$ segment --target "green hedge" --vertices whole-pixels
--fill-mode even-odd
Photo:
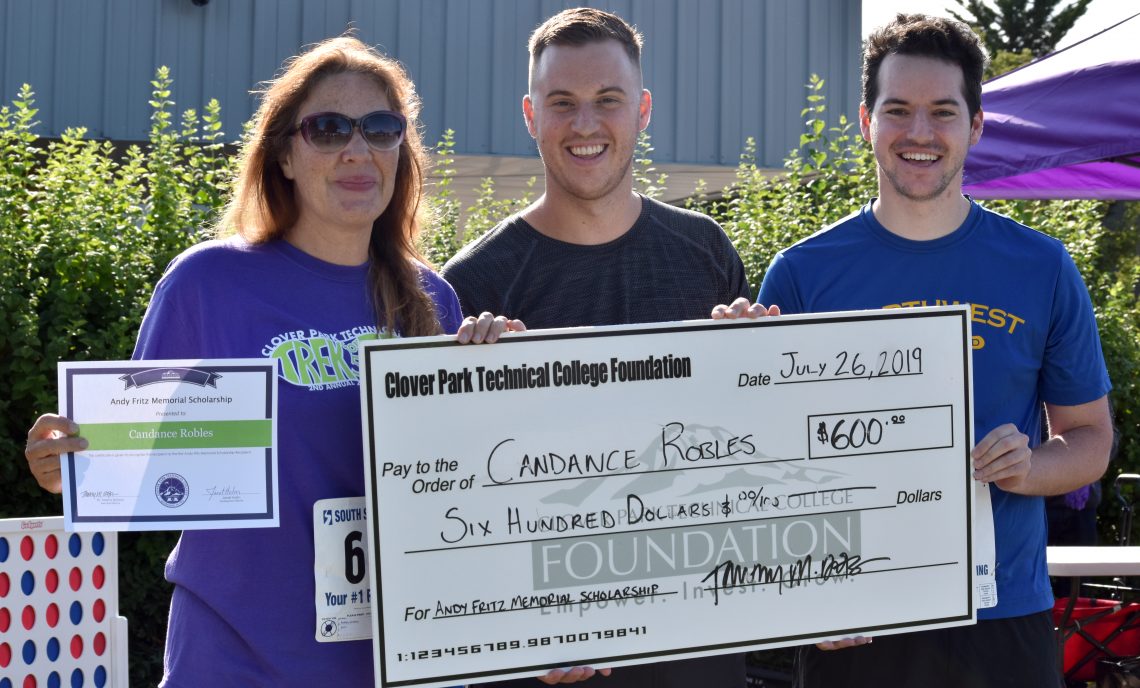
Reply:
[[[226,193],[231,163],[221,152],[219,105],[213,100],[200,116],[190,109],[174,125],[168,72],[161,68],[154,82],[149,143],[117,151],[109,142],[86,140],[82,129],[69,129],[60,140],[38,148],[33,130],[36,114],[32,90],[26,84],[11,105],[0,109],[0,360],[7,369],[0,372],[0,483],[6,487],[0,518],[62,514],[60,497],[43,492],[29,475],[23,453],[27,429],[40,412],[56,410],[56,362],[130,358],[140,321],[155,283],[172,257],[201,239]],[[120,535],[120,606],[130,625],[131,685],[155,685],[160,677],[169,589],[163,578],[163,562],[177,538],[176,532]]]
[[[119,151],[106,142],[85,140],[83,129],[72,130],[45,148],[36,146],[34,100],[26,85],[11,105],[0,109],[0,360],[7,369],[0,371],[0,484],[7,486],[0,517],[60,514],[60,498],[42,492],[28,474],[22,452],[28,427],[39,412],[56,409],[56,362],[128,358],[154,283],[172,256],[200,240],[223,202],[232,173],[231,160],[222,154],[219,105],[211,100],[201,116],[188,109],[175,124],[168,72],[160,69],[153,84],[152,125],[148,144]],[[828,130],[824,118],[823,82],[812,79],[800,146],[787,157],[785,175],[771,180],[755,166],[753,141],[744,150],[734,185],[715,200],[698,196],[688,203],[718,218],[739,250],[754,289],[774,252],[857,209],[875,190],[874,157],[850,122]],[[1140,356],[1140,315],[1138,309],[1140,214],[1136,205],[1089,202],[987,202],[988,206],[1064,240],[1090,288],[1115,389],[1112,394],[1117,425],[1122,434],[1121,451],[1109,474],[1140,470],[1140,390],[1137,367]],[[120,603],[130,622],[131,679],[133,685],[153,685],[159,680],[169,590],[162,578],[163,562],[176,537],[172,532],[120,536]],[[498,199],[491,180],[484,181],[475,205],[461,210],[451,188],[453,135],[449,132],[438,147],[439,177],[431,203],[437,219],[424,238],[424,251],[437,265],[503,217],[524,207],[529,199]],[[658,197],[665,178],[653,170],[649,140],[642,137],[634,170],[639,190]],[[1117,511],[1111,502],[1101,513],[1102,535],[1116,538]]]

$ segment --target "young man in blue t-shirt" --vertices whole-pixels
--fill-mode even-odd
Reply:
[[[1090,300],[1076,268],[1060,242],[984,209],[962,194],[962,169],[966,153],[982,134],[981,79],[987,57],[977,37],[961,22],[918,15],[903,15],[871,34],[865,44],[860,126],[877,159],[879,195],[853,215],[778,253],[766,274],[756,300],[792,313],[967,303],[972,305],[975,417],[974,477],[990,484],[996,541],[998,604],[979,611],[977,625],[870,638],[851,638],[799,649],[796,664],[797,684],[806,688],[829,686],[1061,686],[1050,612],[1053,603],[1046,567],[1044,496],[1064,493],[1098,479],[1105,470],[1113,433],[1106,395],[1110,388]],[[747,301],[714,310],[714,318],[744,315]],[[1047,441],[1041,442],[1043,419],[1048,425]]]

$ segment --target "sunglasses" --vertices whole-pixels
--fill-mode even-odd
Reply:
[[[314,113],[303,118],[292,133],[300,132],[305,140],[317,151],[327,153],[338,152],[347,146],[351,139],[355,130],[359,130],[363,139],[375,151],[387,151],[396,149],[402,142],[407,124],[405,116],[397,112],[381,110],[369,113],[357,119],[335,112]]]

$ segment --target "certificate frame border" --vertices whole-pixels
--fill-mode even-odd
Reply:
[[[69,475],[71,521],[75,523],[122,523],[191,522],[262,520],[275,518],[274,509],[276,498],[274,487],[277,481],[273,471],[273,448],[268,446],[265,451],[266,497],[266,510],[262,512],[249,512],[233,514],[201,515],[182,516],[178,514],[147,516],[79,516],[75,478],[75,452],[69,452],[60,459],[68,461]],[[264,365],[230,365],[226,364],[181,366],[209,372],[259,372],[265,374],[266,396],[265,420],[274,420],[273,414],[275,403],[273,389],[277,366],[268,363]],[[67,406],[63,412],[68,418],[73,416],[75,398],[73,385],[75,376],[84,375],[126,373],[137,370],[134,366],[108,366],[98,367],[66,368],[65,375]],[[161,363],[157,360],[150,361],[142,360],[140,364]],[[164,366],[154,365],[158,369]]]
[[[500,339],[494,347],[526,342],[712,330],[723,327],[758,328],[829,322],[857,322],[901,318],[957,318],[961,327],[963,386],[961,393],[969,445],[973,442],[972,366],[970,312],[967,307],[954,304],[954,308],[926,308],[852,311],[800,314],[757,319],[726,321],[701,320],[662,324],[651,323],[611,326],[615,329],[573,328],[539,330],[520,338],[507,337]],[[380,575],[380,539],[379,517],[374,517],[368,525],[375,548],[370,545],[371,575],[375,582],[374,632],[374,664],[378,669],[379,685],[395,688],[521,673],[548,671],[549,663],[515,667],[507,671],[497,670],[458,673],[398,681],[388,681],[386,661],[387,652]],[[381,351],[466,346],[451,339],[426,338],[379,340],[362,345],[361,384],[366,416],[362,420],[371,441],[364,448],[364,458],[369,467],[368,501],[365,505],[377,516],[378,477],[375,470],[376,452],[372,375],[373,357]],[[974,505],[973,479],[966,470],[964,493],[967,509],[965,553],[965,582],[968,613],[918,621],[835,629],[835,636],[845,636],[906,628],[915,630],[975,618],[974,539],[972,524]],[[692,646],[685,650],[668,650],[577,659],[576,664],[602,666],[617,661],[658,657],[665,661],[706,656],[710,651],[725,655],[727,650],[750,648],[757,645],[784,646],[815,637],[820,634],[795,634],[734,642]],[[963,460],[969,463],[971,446],[964,446]]]

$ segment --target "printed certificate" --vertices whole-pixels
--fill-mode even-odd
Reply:
[[[461,345],[437,338],[368,342],[363,349],[362,383],[373,634],[378,682],[385,686],[443,686],[539,673],[573,664],[610,667],[811,642],[859,634],[872,636],[973,623],[979,602],[975,578],[985,572],[974,552],[969,310],[965,306],[789,316],[731,323],[699,322],[539,331],[505,338],[495,345]]]
[[[89,443],[88,450],[61,456],[65,526],[69,530],[172,530],[265,527],[278,526],[277,456],[275,451],[277,383],[275,364],[261,359],[228,359],[220,360],[134,361],[59,363],[60,413],[74,420]]]

